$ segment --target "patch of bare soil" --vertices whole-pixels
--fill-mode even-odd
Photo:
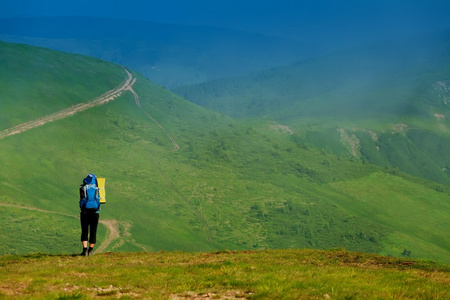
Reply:
[[[183,300],[187,299],[191,300],[212,299],[245,299],[252,295],[253,295],[253,293],[248,291],[244,292],[240,291],[227,291],[220,293],[212,292],[206,293],[202,293],[198,294],[193,292],[188,292],[176,295],[174,294],[170,296],[170,299],[175,300]]]
[[[281,124],[276,123],[271,125],[270,124],[270,128],[282,134],[286,134],[293,135],[294,133],[289,127]]]
[[[342,143],[348,147],[352,156],[357,157],[359,154],[360,146],[360,142],[359,140],[354,133],[347,133],[344,129],[340,128],[336,129],[340,134]]]

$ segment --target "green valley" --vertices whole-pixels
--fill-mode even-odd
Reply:
[[[430,259],[449,264],[450,246],[448,242],[450,191],[446,176],[439,179],[423,176],[424,168],[417,174],[389,163],[376,163],[376,159],[386,162],[388,155],[397,155],[394,150],[383,156],[368,146],[370,142],[377,146],[369,131],[352,131],[343,125],[344,134],[335,128],[332,135],[324,134],[323,124],[301,127],[299,123],[267,118],[236,119],[194,104],[149,81],[139,74],[120,66],[89,57],[64,53],[23,45],[0,43],[1,108],[0,113],[0,160],[3,170],[0,174],[0,210],[3,215],[0,254],[22,254],[40,252],[51,254],[76,253],[80,250],[78,210],[78,187],[83,177],[91,172],[106,178],[107,204],[102,205],[99,252],[174,251],[256,250],[301,248],[322,249],[338,248],[401,257]],[[124,87],[114,99],[16,134],[6,136],[1,134],[16,126],[86,104],[119,87]],[[447,118],[439,126],[444,130],[425,136],[443,145],[431,155],[438,168],[446,163]],[[357,149],[357,155],[352,155],[350,149],[353,136],[369,141]],[[413,138],[398,131],[391,136],[401,136],[408,142]],[[423,131],[418,131],[414,138],[423,141]],[[339,142],[346,133],[350,137],[347,143]],[[319,122],[323,116],[306,122]],[[366,148],[366,159],[360,158]],[[393,150],[400,145],[392,143]],[[422,119],[414,119],[415,125]]]
[[[197,104],[242,119],[254,118],[272,120],[287,127],[311,147],[344,157],[388,168],[392,168],[446,185],[450,184],[449,136],[450,70],[450,54],[449,31],[419,36],[407,39],[380,42],[301,61],[297,63],[251,74],[247,76],[227,78],[174,89],[176,93]]]

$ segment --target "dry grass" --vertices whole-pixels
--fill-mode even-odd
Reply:
[[[380,298],[413,299],[446,299],[450,294],[450,267],[436,263],[385,257],[369,254],[349,252],[344,250],[326,251],[302,250],[273,250],[271,251],[228,251],[204,253],[167,252],[151,253],[109,253],[87,257],[37,255],[23,256],[5,256],[1,258],[1,272],[0,295],[4,298],[71,299],[101,297],[105,298],[184,299],[285,299],[302,298],[321,299],[325,298],[346,299]]]

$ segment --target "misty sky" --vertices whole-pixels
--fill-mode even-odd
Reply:
[[[220,26],[292,38],[299,40],[320,41],[325,39],[353,42],[359,40],[365,41],[400,35],[405,36],[421,32],[428,32],[443,29],[450,29],[450,0],[377,0],[345,0],[341,1],[323,0],[177,0],[146,1],[142,0],[63,0],[7,0],[1,0],[0,5],[0,18],[24,16],[84,16],[107,17],[179,24]]]

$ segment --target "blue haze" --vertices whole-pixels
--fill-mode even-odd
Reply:
[[[0,18],[31,16],[80,16],[105,17],[166,23],[173,24],[218,26],[290,38],[302,41],[339,46],[401,36],[410,36],[419,33],[450,29],[450,0],[390,0],[346,0],[340,1],[322,0],[310,1],[294,0],[175,0],[154,1],[132,0],[127,1],[111,0],[85,0],[71,1],[49,0],[45,1],[27,0],[4,1],[0,2]]]

